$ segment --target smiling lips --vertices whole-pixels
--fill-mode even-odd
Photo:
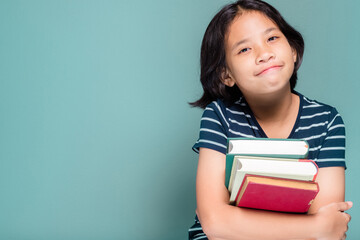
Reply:
[[[271,71],[279,69],[283,66],[279,65],[272,65],[274,66],[267,67],[261,70],[257,73],[255,75],[257,76],[268,73],[269,72],[273,72]]]

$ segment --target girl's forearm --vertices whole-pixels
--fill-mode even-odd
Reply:
[[[217,209],[209,212],[210,214],[204,216],[202,215],[199,216],[205,233],[211,239],[237,239],[241,240],[250,239],[260,239],[264,240],[279,239],[311,239],[316,233],[316,221],[314,215],[300,214],[290,214],[265,211],[240,208],[228,205],[223,205]]]

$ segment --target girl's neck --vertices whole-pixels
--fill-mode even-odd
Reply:
[[[287,138],[291,132],[294,125],[296,121],[298,113],[300,101],[298,96],[290,91],[284,91],[284,92],[275,94],[271,96],[264,96],[253,98],[249,97],[245,97],[256,119],[268,137],[275,138]]]

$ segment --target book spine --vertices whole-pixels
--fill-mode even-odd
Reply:
[[[236,205],[236,203],[237,201],[242,188],[243,188],[243,186],[247,178],[247,177],[252,176],[256,176],[258,175],[246,174],[245,175],[239,189],[238,190],[238,191],[235,198],[234,202],[231,202]]]
[[[226,155],[226,159],[225,174],[225,185],[230,191],[229,186],[230,188],[230,179],[233,169],[232,170],[234,160],[234,156],[230,155]]]

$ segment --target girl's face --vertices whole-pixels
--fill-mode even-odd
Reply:
[[[237,85],[245,97],[254,97],[262,95],[276,94],[280,91],[290,91],[290,84],[289,80],[292,75],[296,58],[296,52],[292,49],[287,40],[276,24],[260,12],[254,11],[245,12],[234,20],[230,25],[225,41],[225,47],[227,68],[223,73],[223,82],[228,86],[232,86]]]

